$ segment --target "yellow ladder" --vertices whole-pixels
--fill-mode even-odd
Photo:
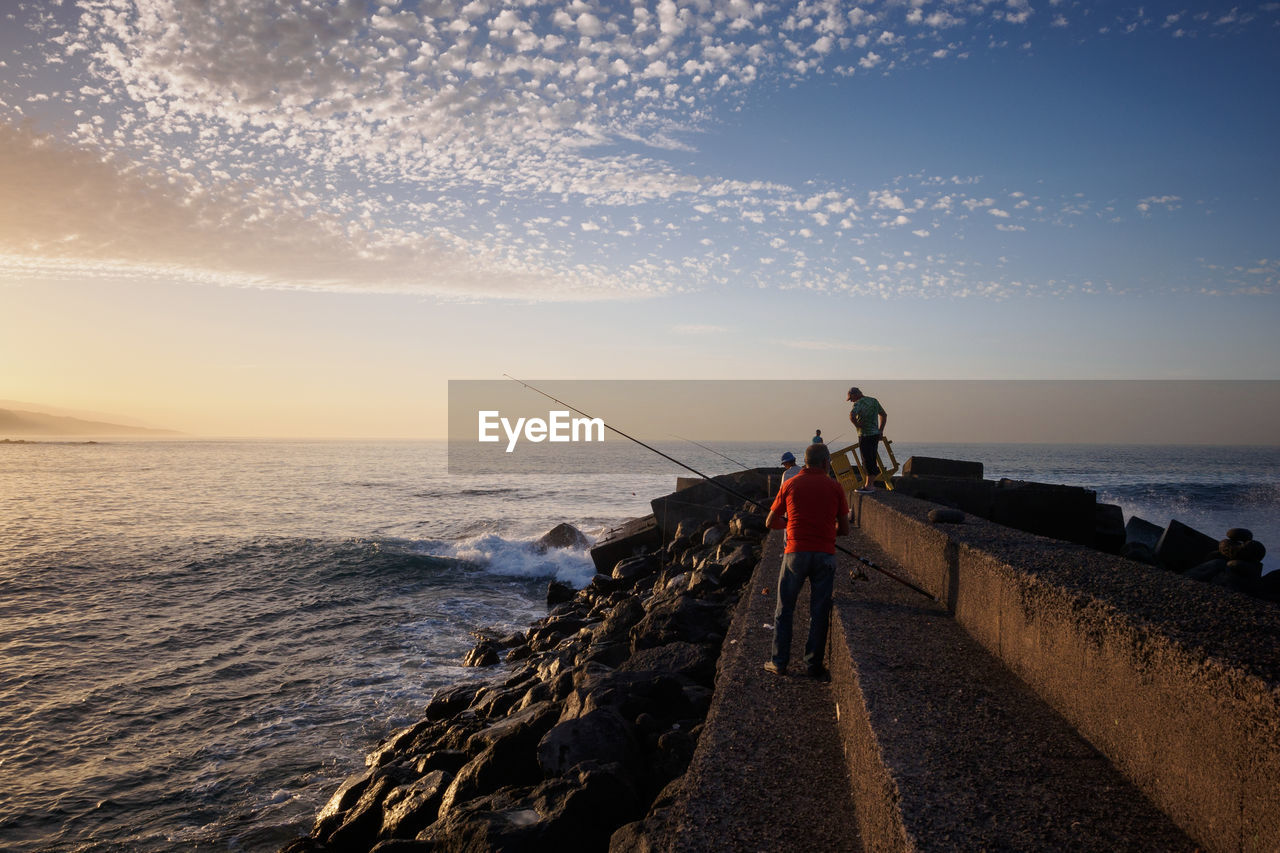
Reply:
[[[831,452],[831,465],[838,481],[845,489],[848,494],[862,487],[866,480],[867,470],[861,455],[860,446],[856,443]],[[892,478],[900,469],[892,448],[892,442],[883,436],[877,445],[884,448],[889,460],[887,465],[877,450],[877,460],[880,470],[875,480],[883,483],[888,490],[894,489]]]

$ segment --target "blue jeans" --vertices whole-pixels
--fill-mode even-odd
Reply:
[[[830,619],[836,562],[835,555],[821,552],[796,552],[783,555],[778,581],[772,661],[780,667],[786,666],[790,657],[794,609],[800,591],[807,577],[810,584],[810,623],[804,658],[807,668],[818,668],[822,666]]]

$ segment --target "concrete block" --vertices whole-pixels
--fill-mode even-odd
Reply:
[[[1162,566],[1175,572],[1183,572],[1218,556],[1218,540],[1176,520],[1171,520],[1155,547],[1155,556]]]
[[[948,477],[981,480],[983,476],[983,462],[962,461],[930,457],[912,456],[905,463],[902,470],[903,476],[942,477]]]
[[[895,486],[896,492],[947,506],[951,506],[986,519],[991,516],[995,483],[989,480],[931,476],[896,477]]]
[[[662,545],[662,534],[654,516],[651,515],[632,520],[603,534],[590,552],[594,564],[598,573],[611,575],[614,566],[620,560],[659,549]]]
[[[1078,487],[1001,479],[993,492],[992,521],[1027,532],[1091,546],[1094,538],[1096,495],[1094,491]]]
[[[1125,525],[1125,544],[1143,544],[1153,551],[1164,532],[1164,528],[1139,517],[1133,515]]]
[[[1096,504],[1095,513],[1094,547],[1109,554],[1119,554],[1126,542],[1126,536],[1122,509],[1118,505],[1106,504]]]
[[[749,501],[762,511],[767,511],[772,497],[769,491],[771,475],[776,479],[777,468],[756,468],[718,476],[685,484],[686,478],[679,478],[677,485],[683,487],[671,494],[652,500],[651,505],[664,542],[672,541],[681,520],[725,523]]]

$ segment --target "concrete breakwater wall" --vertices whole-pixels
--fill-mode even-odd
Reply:
[[[1214,851],[1268,851],[1280,848],[1280,608],[1215,586],[1187,582],[1178,575],[1075,544],[1028,534],[969,515],[959,524],[937,524],[928,520],[934,504],[901,494],[855,495],[854,510],[858,526],[893,556],[914,581],[943,602],[958,624],[1059,713],[1194,840]]]
[[[660,515],[668,535],[662,537],[655,517],[638,520],[592,550],[599,572],[586,588],[575,591],[552,583],[549,593],[550,612],[524,633],[483,639],[468,656],[468,664],[500,667],[492,683],[465,683],[436,693],[417,723],[393,734],[366,758],[367,769],[343,783],[320,812],[310,833],[283,848],[290,853],[326,851],[634,850],[648,847],[646,814],[665,807],[694,753],[711,700],[721,648],[742,588],[758,564],[765,534],[764,514],[753,502],[766,500],[770,481],[763,473],[745,472],[725,478],[748,502],[714,489],[696,502],[672,500]],[[550,545],[574,543],[572,530]]]

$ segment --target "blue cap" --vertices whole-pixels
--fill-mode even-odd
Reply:
[[[781,455],[781,463],[796,462],[796,458],[793,453],[788,451]]]

